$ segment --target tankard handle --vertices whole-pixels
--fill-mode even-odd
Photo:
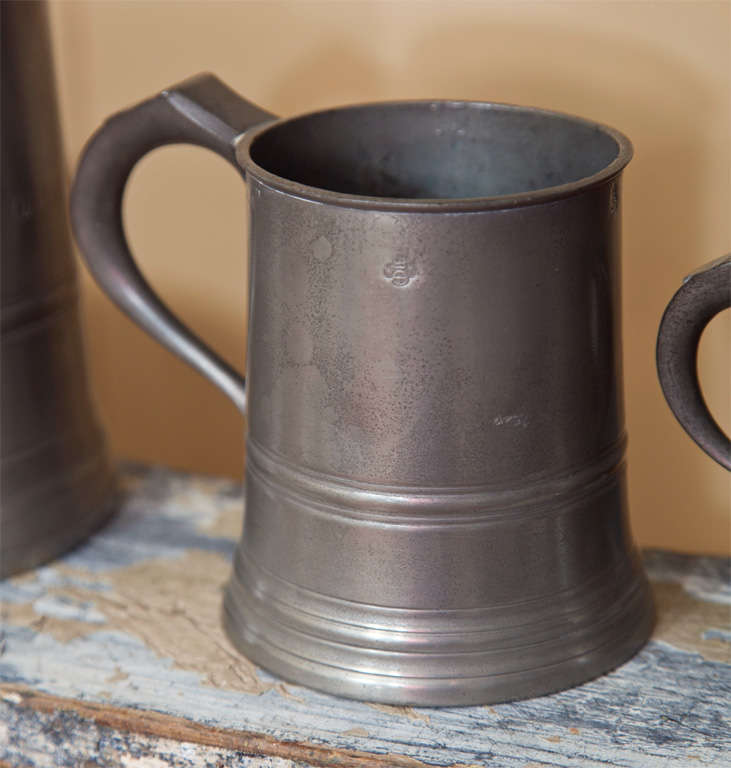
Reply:
[[[129,249],[122,224],[122,200],[128,177],[138,161],[151,150],[168,144],[187,143],[208,148],[222,156],[244,174],[235,157],[236,144],[246,129],[277,118],[244,99],[211,74],[202,74],[189,79],[131,108],[113,115],[92,137],[83,150],[71,192],[71,218],[73,230],[84,260],[95,279],[116,304],[140,326],[166,347],[191,365],[226,393],[243,414],[246,407],[245,380],[185,326],[163,303],[140,272]]]
[[[711,319],[721,311],[731,307],[731,253],[708,264],[686,277],[666,308],[660,326],[657,344],[657,365],[660,382],[666,399],[677,419],[694,441],[709,455],[727,469],[731,470],[731,443],[709,412],[700,389],[697,370],[697,349],[702,332]]]

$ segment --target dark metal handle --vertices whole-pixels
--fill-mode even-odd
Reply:
[[[136,163],[152,149],[168,144],[187,143],[209,148],[225,158],[243,173],[236,161],[235,150],[238,139],[251,127],[277,118],[245,100],[212,75],[204,74],[192,78],[108,119],[89,141],[83,151],[71,193],[71,214],[73,230],[87,265],[96,280],[117,305],[146,331],[222,389],[243,413],[246,406],[245,382],[241,376],[180,322],[158,297],[140,272],[128,247],[122,224],[122,199],[129,175]]]
[[[731,253],[701,268],[687,277],[666,308],[659,330],[657,349],[657,365],[660,382],[667,401],[679,422],[697,444],[710,456],[727,469],[731,470],[731,443],[709,412],[701,392],[697,371],[697,348],[703,330],[715,315],[731,306]]]

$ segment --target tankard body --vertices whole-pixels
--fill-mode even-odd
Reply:
[[[628,658],[646,639],[652,627],[652,605],[627,522],[620,328],[620,175],[632,152],[628,141],[616,131],[565,115],[503,105],[456,102],[409,102],[344,108],[278,122],[210,77],[186,83],[112,119],[88,145],[73,192],[75,231],[90,267],[110,295],[142,325],[222,387],[248,415],[245,522],[223,608],[228,636],[248,657],[287,678],[342,695],[387,702],[434,705],[494,702],[551,692],[596,676]],[[225,154],[246,176],[250,213],[250,314],[246,385],[172,317],[137,272],[117,225],[121,193],[135,159],[154,146],[175,141],[198,143]]]

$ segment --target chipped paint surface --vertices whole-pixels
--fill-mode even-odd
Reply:
[[[655,637],[635,658],[610,674],[567,692],[528,701],[485,707],[429,709],[387,706],[343,700],[278,680],[241,657],[229,644],[219,624],[221,596],[242,519],[241,488],[230,482],[132,466],[125,477],[129,496],[118,518],[86,544],[55,564],[0,584],[3,623],[0,650],[0,722],[9,727],[0,733],[0,757],[14,765],[80,765],[80,757],[99,749],[100,764],[135,767],[210,765],[294,766],[311,764],[273,755],[234,759],[232,751],[133,734],[117,734],[73,715],[50,728],[54,715],[24,709],[22,697],[7,686],[23,686],[67,699],[173,715],[203,726],[254,732],[282,742],[302,742],[371,755],[379,767],[396,763],[524,768],[529,765],[591,768],[609,765],[642,768],[695,765],[728,766],[731,747],[728,699],[731,688],[728,562],[718,558],[694,558],[664,553],[647,553],[646,562],[658,602],[659,620]],[[49,757],[51,732],[56,733],[55,756]]]
[[[0,756],[13,765],[37,768],[145,768],[241,768],[299,768],[304,764],[285,758],[245,756],[242,752],[174,740],[118,731],[92,724],[84,728],[78,719],[58,715],[49,717],[6,709],[0,703]]]

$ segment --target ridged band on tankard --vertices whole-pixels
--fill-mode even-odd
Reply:
[[[247,453],[247,508],[267,521],[247,520],[224,603],[224,620],[231,640],[251,658],[292,678],[350,697],[426,705],[467,704],[542,694],[604,672],[617,664],[617,653],[629,656],[644,642],[651,624],[647,587],[621,512],[625,490],[624,441],[620,441],[594,464],[561,477],[511,491],[489,489],[419,490],[354,486],[295,468],[249,441]],[[323,525],[351,559],[350,573],[360,574],[355,583],[334,554],[303,571],[295,569],[287,543],[293,529],[300,538],[324,540]],[[523,574],[505,581],[505,553],[495,552],[495,541],[526,567]],[[582,540],[585,581],[561,583],[568,573],[576,580],[577,556],[571,537]],[[357,588],[360,580],[370,584],[370,603],[361,594],[334,598],[332,584],[337,582],[340,593]],[[530,573],[531,552],[539,550],[547,560],[541,572]],[[277,572],[259,561],[279,549]],[[374,552],[373,541],[362,531],[377,528],[379,550]],[[270,539],[261,554],[259,525]]]

